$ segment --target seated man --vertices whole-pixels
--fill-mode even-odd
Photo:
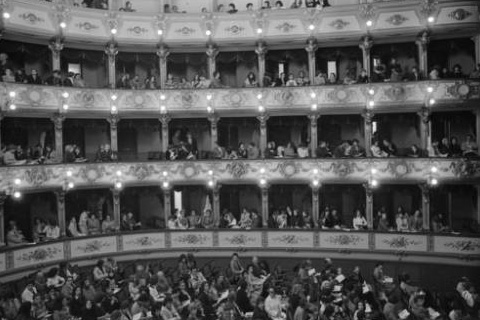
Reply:
[[[265,310],[271,319],[276,320],[286,319],[286,313],[282,312],[282,308],[280,296],[277,295],[274,288],[270,288],[268,297],[265,300]]]

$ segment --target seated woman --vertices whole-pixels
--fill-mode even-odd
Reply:
[[[45,238],[47,241],[51,240],[55,240],[59,238],[60,236],[60,229],[58,225],[57,226],[55,222],[53,219],[49,219],[45,228],[45,234],[46,234]]]
[[[7,245],[10,246],[15,246],[20,245],[28,243],[27,242],[21,230],[18,229],[15,221],[10,221],[10,229],[7,234]]]
[[[35,243],[37,243],[43,241],[45,237],[45,222],[40,218],[36,218],[34,219],[33,234],[33,239]]]
[[[68,226],[67,235],[70,237],[75,237],[84,236],[78,229],[76,217],[72,217],[70,221]]]
[[[214,218],[210,209],[206,209],[208,210],[205,210],[201,220],[201,225],[206,229],[211,229],[215,227],[215,222]]]
[[[105,219],[103,220],[101,229],[103,233],[111,233],[116,231],[117,229],[117,227],[115,221],[111,219],[111,216],[107,214],[105,217]]]
[[[245,79],[244,83],[244,87],[249,88],[254,87],[258,87],[258,82],[257,82],[255,74],[253,72],[249,72],[246,79]]]
[[[445,232],[449,231],[449,228],[444,219],[443,214],[439,213],[433,217],[431,225],[431,228],[433,232]]]
[[[240,222],[239,224],[241,229],[251,229],[252,225],[252,221],[251,217],[250,212],[247,211],[245,207],[242,212]]]
[[[372,156],[378,158],[384,158],[388,157],[388,153],[387,153],[380,148],[378,139],[377,141],[376,139],[372,144],[371,149]]]
[[[356,230],[363,230],[367,229],[367,221],[363,215],[361,214],[360,210],[357,209],[355,213],[355,216],[353,220],[353,228]]]
[[[88,219],[87,222],[88,233],[92,235],[96,235],[100,234],[101,228],[100,220],[98,218],[95,213],[92,213]]]

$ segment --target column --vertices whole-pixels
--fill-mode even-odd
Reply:
[[[220,191],[221,185],[217,184],[212,190],[213,199],[213,215],[215,223],[215,224],[217,227],[220,221]]]
[[[117,228],[120,228],[121,224],[121,217],[120,198],[120,194],[121,190],[114,188],[112,188],[111,191],[112,191],[113,205],[113,219]]]
[[[473,42],[474,40],[475,52],[475,60],[477,65],[480,64],[480,35],[475,35],[477,36],[472,37]]]
[[[264,228],[268,228],[269,212],[269,196],[268,191],[269,187],[267,186],[262,186],[261,189],[262,210],[262,223]]]
[[[369,230],[373,230],[373,190],[369,184],[365,182],[364,186],[366,194],[366,206],[365,213],[367,222],[367,226]]]
[[[318,186],[311,186],[312,188],[312,218],[314,222],[314,226],[317,227],[318,227],[319,214],[319,191],[320,187]]]
[[[55,136],[55,151],[57,158],[61,160],[62,163],[64,161],[63,138],[63,123],[65,119],[65,115],[58,113],[57,113],[51,118],[51,122],[52,120],[54,124]]]
[[[473,111],[475,115],[476,119],[476,131],[475,133],[477,146],[480,146],[480,110],[477,109]],[[0,118],[1,120],[1,115]]]
[[[359,45],[359,47],[362,51],[363,61],[363,68],[366,70],[369,77],[371,76],[371,57],[370,52],[373,45],[373,39],[369,36],[365,36],[362,41]]]
[[[420,184],[419,187],[421,191],[422,197],[422,212],[423,224],[423,228],[426,232],[430,230],[430,191],[427,184]]]
[[[308,116],[308,117],[310,121],[310,149],[311,156],[312,158],[316,158],[316,151],[318,147],[318,120],[321,116],[317,114],[312,114]]]
[[[119,116],[116,114],[111,114],[107,119],[110,125],[110,136],[111,140],[110,145],[111,143],[111,149],[114,155],[118,155],[118,133],[117,135],[118,129],[118,123],[120,120]]]
[[[260,141],[259,145],[260,153],[262,158],[265,158],[265,152],[267,145],[267,122],[269,118],[269,116],[265,114],[263,114],[259,116],[256,116],[260,123]]]
[[[116,56],[118,53],[118,47],[117,43],[113,40],[112,40],[107,43],[107,44],[104,51],[108,58],[108,83],[110,88],[114,89],[116,86]]]
[[[62,237],[65,236],[66,232],[66,218],[65,197],[65,191],[61,190],[55,192],[57,208],[57,219],[58,225],[60,229],[60,234]]]
[[[0,194],[0,242],[1,244],[5,244],[5,234],[4,207],[5,202],[7,198],[7,195],[3,192],[1,193]]]
[[[213,150],[216,142],[218,142],[218,123],[220,119],[221,118],[214,114],[213,114],[209,116],[208,119],[211,125],[210,127],[211,137],[211,145],[210,150]]]
[[[430,39],[429,33],[425,30],[420,37],[416,40],[416,44],[418,49],[418,55],[419,67],[420,71],[425,79],[428,79],[428,46]]]
[[[209,79],[213,79],[214,77],[213,75],[216,70],[216,57],[218,56],[219,52],[218,48],[215,44],[211,43],[210,42],[207,46],[206,54],[208,58],[208,71]]]
[[[52,54],[52,71],[55,70],[61,70],[61,51],[63,50],[64,46],[62,37],[58,36],[55,36],[55,37],[51,39],[49,44],[48,46]]]
[[[317,41],[315,37],[309,37],[307,41],[307,44],[305,50],[306,50],[308,54],[308,58],[309,76],[310,85],[313,85],[316,74],[316,52],[318,48],[318,46]]]
[[[165,224],[165,228],[168,228],[168,220],[171,215],[171,189],[169,188],[165,188],[163,189],[164,201],[164,212]]]
[[[373,111],[366,109],[362,114],[363,119],[364,117],[364,132],[365,146],[366,154],[369,155],[370,153],[373,134],[372,122],[373,120],[374,115]]]
[[[169,123],[171,119],[167,114],[163,114],[159,119],[161,123],[162,139],[162,148],[163,158],[167,159],[166,158],[169,142]]]
[[[268,51],[266,44],[264,41],[260,41],[256,43],[255,53],[257,54],[258,58],[258,76],[257,78],[259,83],[262,88],[263,86],[263,82],[265,74],[266,56],[266,55]]]
[[[161,44],[157,47],[157,51],[156,53],[159,58],[159,76],[160,86],[163,90],[165,87],[165,85],[167,77],[168,72],[167,69],[167,59],[170,53],[168,46],[164,45],[165,44]]]
[[[430,110],[426,107],[425,106],[421,108],[421,110],[416,114],[418,114],[420,123],[420,139],[421,141],[420,146],[423,155],[428,155],[428,143],[430,135],[430,128],[429,124],[430,120]]]
[[[477,205],[476,210],[477,208],[477,215],[476,213],[477,219],[477,223],[479,223],[480,225],[480,185],[476,185],[477,195]],[[0,202],[1,200],[1,194],[0,196]],[[0,203],[1,205],[1,201]],[[1,207],[0,209],[1,211]]]

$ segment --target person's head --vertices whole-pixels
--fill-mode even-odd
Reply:
[[[270,1],[264,1],[264,5],[262,5],[266,8],[270,8],[271,6],[270,5]]]
[[[269,297],[274,298],[276,295],[275,289],[272,287],[268,290]]]
[[[236,8],[234,3],[231,3],[228,5],[229,11],[236,11]]]
[[[251,3],[247,3],[246,7],[247,11],[252,11],[253,9],[253,4]]]
[[[290,80],[294,80],[294,76],[293,73],[289,73],[288,78]]]
[[[276,1],[275,3],[275,7],[278,8],[283,8],[283,4],[282,1]]]

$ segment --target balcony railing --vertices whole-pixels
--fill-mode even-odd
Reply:
[[[476,237],[456,236],[448,234],[412,234],[335,231],[307,231],[293,230],[271,231],[250,230],[208,231],[187,230],[166,232],[148,231],[137,233],[114,234],[108,235],[55,241],[42,244],[17,247],[8,247],[0,252],[0,275],[39,268],[65,261],[76,261],[98,259],[108,256],[142,255],[143,259],[148,254],[161,253],[163,257],[170,251],[177,255],[182,252],[189,251],[201,252],[206,256],[210,255],[218,256],[224,254],[229,257],[232,251],[272,252],[277,257],[284,255],[289,257],[305,255],[309,257],[313,254],[322,252],[331,256],[356,259],[393,260],[413,261],[417,262],[475,266],[480,266],[480,239]]]
[[[233,15],[225,13],[162,14],[160,4],[157,12],[136,13],[87,9],[65,5],[53,5],[49,2],[22,0],[11,0],[1,9],[8,13],[9,19],[4,19],[7,35],[19,34],[27,41],[30,33],[34,38],[42,37],[47,39],[58,34],[62,23],[62,34],[72,41],[87,39],[89,45],[103,46],[113,35],[119,42],[132,45],[131,50],[137,50],[143,45],[153,48],[159,41],[173,46],[184,47],[185,42],[204,50],[204,43],[210,39],[223,44],[251,43],[260,38],[272,44],[288,42],[302,44],[310,35],[337,41],[358,43],[358,38],[368,32],[377,38],[388,37],[394,34],[396,38],[403,36],[413,39],[427,26],[437,34],[447,33],[462,28],[463,36],[474,35],[479,19],[477,1],[441,1],[430,4],[413,0],[381,2],[343,6],[334,6],[321,10],[311,9],[275,10],[248,12],[239,12]],[[207,30],[211,31],[210,35],[205,34]],[[429,22],[428,18],[435,19]],[[366,24],[371,19],[371,24]]]
[[[205,114],[211,112],[245,116],[258,114],[258,108],[261,104],[267,112],[286,114],[307,114],[315,103],[317,112],[338,113],[359,113],[367,107],[381,111],[398,111],[398,106],[402,106],[401,111],[417,111],[419,107],[429,104],[430,99],[435,99],[435,104],[431,106],[432,110],[446,106],[467,105],[473,106],[480,97],[480,82],[463,80],[443,80],[437,81],[383,83],[302,87],[263,88],[185,90],[117,90],[56,87],[3,83],[0,88],[0,104],[7,112],[13,103],[17,109],[11,113],[32,114],[39,115],[43,112],[63,112],[91,117],[101,114],[110,114],[112,103],[115,105],[119,114],[127,117],[131,115],[149,117],[158,117],[161,112],[172,114]],[[116,95],[117,99],[113,103],[111,95]],[[375,105],[369,107],[369,101],[374,101]],[[63,109],[64,104],[68,104],[68,111]]]
[[[102,163],[92,163],[4,167],[0,168],[0,190],[35,190],[65,188],[68,182],[73,182],[75,186],[96,186],[113,187],[116,180],[125,185],[161,185],[166,181],[171,185],[205,184],[212,180],[216,183],[231,183],[258,184],[261,178],[272,184],[285,182],[310,184],[314,180],[324,183],[346,182],[354,184],[362,184],[373,178],[381,183],[395,183],[402,184],[425,183],[434,178],[440,183],[455,182],[470,183],[480,178],[480,161],[461,159],[441,159],[431,158],[419,159],[403,158],[371,159],[301,159],[213,161],[176,162]],[[377,170],[372,178],[372,168]],[[122,174],[118,175],[119,170]]]

